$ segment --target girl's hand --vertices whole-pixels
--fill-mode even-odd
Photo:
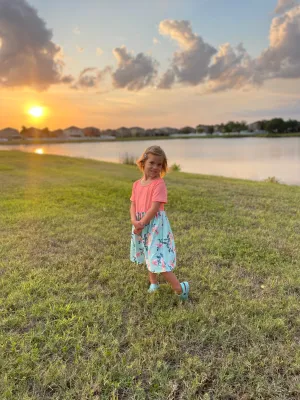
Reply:
[[[135,221],[133,224],[136,230],[141,230],[143,229],[145,225],[139,221]]]
[[[135,229],[134,230],[133,232],[135,233],[133,234],[140,235],[145,225],[141,222],[140,221],[136,221],[134,224]]]
[[[136,226],[137,230],[143,230],[144,226],[145,228],[145,223],[144,225],[141,221],[138,221],[137,225],[139,226]]]

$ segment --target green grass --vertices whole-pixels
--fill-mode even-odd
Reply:
[[[129,152],[125,152],[125,153],[120,155],[119,159],[120,163],[130,165],[136,165],[137,157],[133,155],[128,153]]]
[[[295,187],[181,173],[168,173],[166,180],[169,191],[168,215],[174,232],[178,255],[177,276],[191,283],[190,301],[183,305],[166,285],[153,296],[147,294],[147,274],[144,267],[133,265],[128,259],[130,235],[129,202],[132,182],[140,176],[137,169],[131,166],[54,156],[1,151],[0,159],[0,400],[58,399],[65,400],[104,399],[212,399],[233,400],[300,399],[300,320],[299,309],[300,287],[300,210],[300,187]]]
[[[181,171],[181,167],[180,164],[177,164],[176,163],[172,164],[169,168],[169,171],[172,172],[179,172]]]

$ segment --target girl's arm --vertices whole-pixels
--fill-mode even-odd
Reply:
[[[159,210],[161,202],[152,202],[152,204],[151,208],[150,208],[139,222],[140,222],[145,225],[147,225],[154,217]]]
[[[132,200],[130,207],[130,213],[131,219],[131,223],[134,225],[136,221],[136,215],[135,208],[136,210],[135,204]]]

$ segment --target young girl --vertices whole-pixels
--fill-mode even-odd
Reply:
[[[133,225],[131,239],[130,260],[139,264],[146,262],[149,274],[150,286],[148,292],[155,292],[159,287],[157,276],[160,272],[171,285],[174,291],[179,295],[182,300],[187,300],[189,292],[189,286],[188,282],[184,282],[180,283],[173,272],[176,265],[176,255],[174,239],[170,225],[164,209],[164,204],[167,203],[167,191],[165,183],[162,178],[165,174],[167,170],[167,159],[163,150],[158,146],[149,146],[137,161],[138,168],[143,172],[143,177],[133,184],[130,209],[131,221]]]

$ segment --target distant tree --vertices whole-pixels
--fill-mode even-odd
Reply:
[[[285,122],[285,131],[288,132],[298,132],[299,127],[300,123],[296,120],[293,120],[289,119],[289,120]]]
[[[27,130],[28,129],[24,126],[22,126],[20,133],[21,135],[25,133]]]
[[[238,122],[237,125],[237,131],[240,132],[246,130],[247,130],[247,122],[245,121],[240,121],[242,122]]]
[[[276,132],[281,133],[285,132],[285,123],[283,119],[281,118],[274,118],[267,122],[266,126],[266,130],[269,132]]]
[[[240,121],[235,122],[233,121],[229,121],[228,123],[224,125],[224,132],[228,133],[235,132],[239,132],[245,130],[247,130],[247,123],[244,121],[238,122]]]
[[[199,124],[196,128],[196,132],[199,133],[203,133],[204,132],[204,128],[200,125]]]
[[[212,134],[214,133],[214,126],[209,126],[208,129],[207,133]]]
[[[269,121],[267,120],[260,120],[262,121],[257,121],[260,123],[261,127],[262,130],[267,131],[267,125]]]
[[[219,126],[219,132],[223,132],[221,133],[225,132],[225,124],[223,123],[222,122]]]
[[[224,127],[224,132],[226,133],[230,133],[234,131],[234,122],[232,121],[230,121],[226,123]]]
[[[180,129],[181,134],[182,133],[188,134],[190,133],[194,133],[195,131],[195,129],[191,127],[187,126],[186,126]]]
[[[50,137],[50,132],[48,128],[48,127],[45,128],[41,130],[42,134],[42,137],[46,137],[46,138]]]

